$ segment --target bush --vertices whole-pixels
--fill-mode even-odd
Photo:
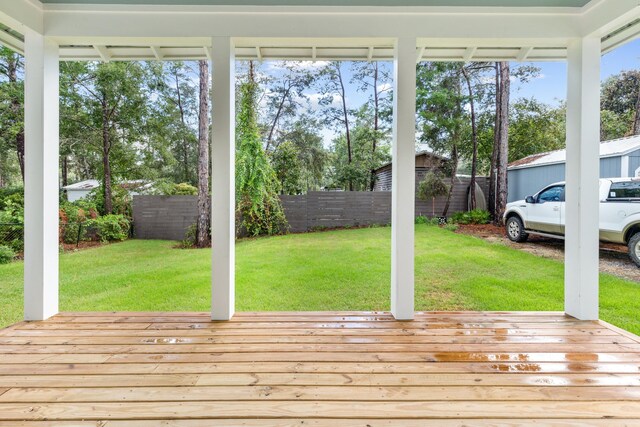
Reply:
[[[195,248],[197,241],[197,227],[198,229],[197,223],[193,223],[195,224],[190,225],[185,233],[185,237],[182,241],[180,245],[181,248],[189,249],[190,248]]]
[[[194,186],[190,184],[186,183],[180,183],[178,184],[164,180],[160,180],[154,184],[153,189],[151,192],[152,194],[161,195],[198,195],[198,189]]]
[[[80,240],[85,240],[87,228],[84,224],[89,220],[97,217],[97,212],[94,210],[88,211],[78,206],[78,202],[71,203],[66,202],[61,205],[59,210],[60,228],[60,235],[62,242],[69,244],[78,242]]]
[[[417,216],[415,219],[415,224],[423,224],[427,225],[436,226],[440,225],[439,219],[438,217],[434,217],[430,218],[426,216]]]
[[[0,247],[0,264],[7,264],[11,262],[12,262],[16,255],[12,248],[2,245]]]
[[[23,187],[11,187],[7,188],[0,188],[0,210],[5,210],[5,200],[9,199],[15,202],[18,199],[22,200],[22,205],[24,200],[23,195],[24,190]]]
[[[178,183],[180,184],[175,184],[173,190],[173,195],[197,195],[198,193],[198,189],[194,186],[187,183]]]
[[[97,236],[102,242],[121,241],[125,240],[129,237],[130,223],[128,219],[122,215],[113,214],[100,217],[90,221],[88,225],[95,227]]]
[[[130,193],[119,185],[113,184],[111,189],[112,193],[112,213],[115,214],[123,215],[130,218],[132,215],[132,199]],[[98,187],[90,192],[88,196],[84,198],[83,202],[79,203],[81,201],[74,202],[74,204],[91,209],[95,209],[99,214],[105,214],[104,203],[104,193],[102,187]]]
[[[23,233],[24,215],[24,201],[22,193],[14,193],[3,199],[4,208],[0,213],[0,242],[8,246],[15,252],[22,252],[24,247]]]
[[[471,211],[465,212],[457,212],[452,215],[450,219],[452,223],[463,224],[486,224],[490,222],[490,214],[488,211],[475,209]]]
[[[443,228],[446,230],[454,232],[460,227],[456,224],[452,223],[448,223],[443,226]]]

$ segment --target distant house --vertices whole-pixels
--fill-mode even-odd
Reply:
[[[66,192],[68,201],[73,202],[86,197],[93,190],[101,186],[99,180],[87,180],[68,185],[61,188]]]
[[[67,193],[67,199],[69,202],[73,202],[88,196],[91,191],[101,186],[101,181],[90,179],[62,187],[62,190]],[[117,184],[128,191],[131,196],[141,194],[152,187],[153,183],[143,180],[130,180],[128,181],[123,181]]]
[[[565,180],[566,149],[532,155],[510,163],[508,167],[508,201],[522,200],[529,195],[533,195],[543,187],[552,183]],[[600,178],[626,177],[640,177],[640,135],[602,142],[600,146]]]
[[[439,171],[444,173],[444,166],[449,159],[438,155],[428,151],[421,151],[416,153],[415,166],[415,175],[416,191],[419,184],[430,171]],[[448,214],[463,211],[467,211],[469,207],[469,200],[470,176],[460,175],[456,175]],[[374,191],[391,191],[392,187],[392,163],[387,163],[374,171],[375,182],[374,185]],[[478,202],[478,208],[482,208],[486,207],[486,196],[488,193],[488,180],[486,177],[476,176],[477,186],[477,195],[484,196],[484,202]],[[431,201],[424,201],[416,197],[415,208],[415,216],[422,215],[431,216],[433,209]],[[436,215],[440,215],[442,212],[446,203],[446,197],[438,197],[435,201],[435,209]],[[450,178],[445,176],[445,179],[449,184]]]
[[[415,161],[416,165],[416,182],[419,183],[430,170],[440,170],[449,159],[427,151],[417,152]],[[374,191],[391,191],[392,183],[392,163],[387,163],[375,170],[374,173],[375,182],[374,187]]]

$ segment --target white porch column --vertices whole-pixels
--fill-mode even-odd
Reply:
[[[235,309],[235,82],[235,58],[232,41],[229,37],[213,37],[212,42],[212,204],[211,210],[212,221],[212,320],[228,320],[233,316]]]
[[[565,295],[565,313],[582,320],[598,320],[599,308],[599,180],[600,110],[600,76],[601,44],[599,36],[573,40],[568,47],[567,141],[566,184]]]
[[[59,63],[58,46],[49,39],[28,29],[25,33],[25,112],[24,116],[25,136],[25,232],[24,240],[25,250],[24,275],[24,320],[44,320],[58,312],[58,253],[59,249],[58,230],[59,186]]]
[[[392,170],[392,201],[391,312],[397,320],[409,320],[414,318],[414,221],[415,199],[415,157],[416,71],[416,40],[412,38],[399,38],[396,43],[394,63],[394,84]]]

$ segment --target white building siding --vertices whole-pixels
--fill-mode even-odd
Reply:
[[[600,174],[601,178],[616,178],[622,176],[621,165],[621,157],[610,157],[600,159]]]
[[[547,165],[534,167],[510,170],[508,172],[508,202],[523,199],[529,195],[533,195],[543,187],[552,183],[565,180],[565,166],[563,162],[562,164]]]
[[[558,163],[558,164],[535,166],[526,168],[514,169],[508,171],[508,202],[524,199],[526,196],[535,194],[545,186],[557,182],[565,180],[565,163]],[[622,164],[620,155],[615,157],[603,158],[600,159],[600,178],[607,178],[622,177],[621,163]],[[635,170],[640,167],[640,149],[635,157],[630,157],[629,162],[630,175],[634,176]]]
[[[628,165],[629,170],[628,171],[628,176],[633,177],[634,177],[638,176],[638,172],[637,174],[636,171],[640,172],[640,150],[632,152],[627,156],[629,156]]]

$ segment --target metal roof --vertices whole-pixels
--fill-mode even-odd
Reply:
[[[556,164],[560,164],[566,162],[566,151],[565,149],[535,154],[510,163],[508,169],[513,170]],[[600,145],[600,158],[621,156],[626,155],[632,152],[640,149],[640,135],[639,135],[602,142]]]
[[[100,186],[100,182],[97,180],[86,180],[84,181],[78,182],[73,184],[62,187],[62,189],[67,190],[75,191],[82,190],[91,190],[96,188]]]

